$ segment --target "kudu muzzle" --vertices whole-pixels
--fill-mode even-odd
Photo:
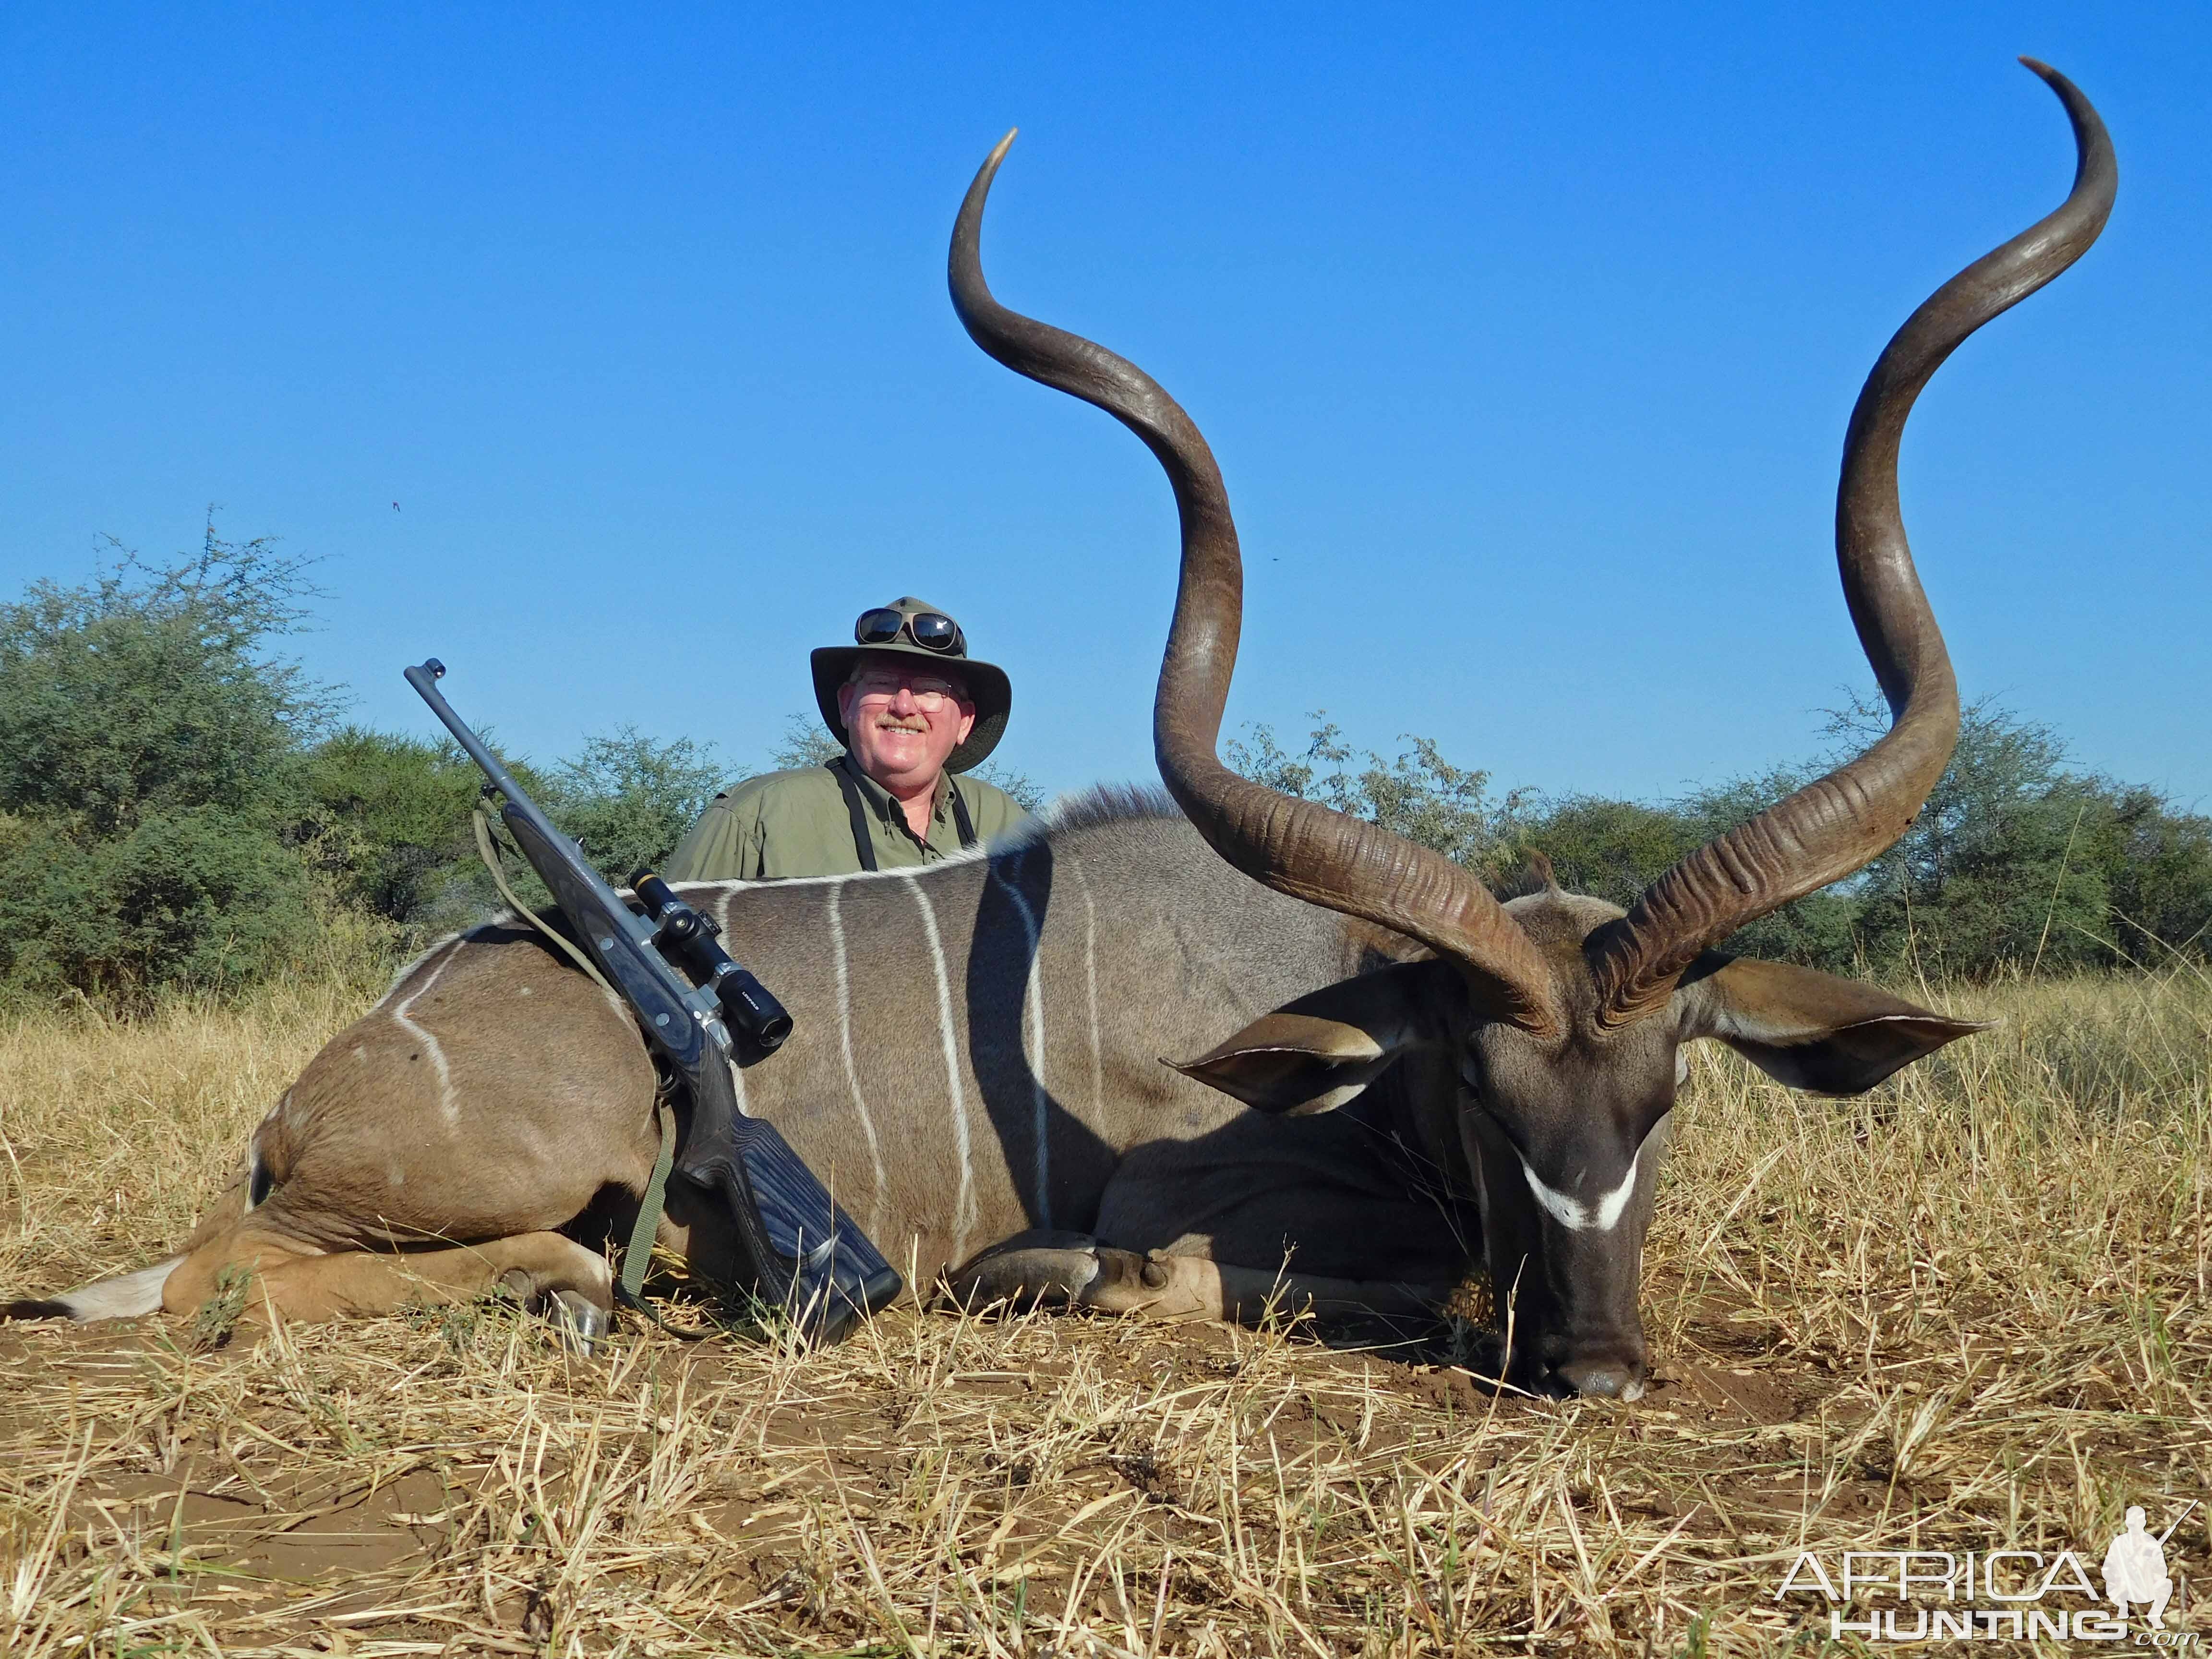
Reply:
[[[1486,1258],[1506,1343],[1504,1376],[1516,1385],[1538,1393],[1636,1399],[1646,1379],[1646,1352],[1639,1311],[1642,1254],[1672,1117],[1662,1119],[1632,1153],[1624,1147],[1617,1181],[1555,1185],[1542,1177],[1496,1125],[1480,1114],[1473,1114],[1467,1141],[1479,1181]]]

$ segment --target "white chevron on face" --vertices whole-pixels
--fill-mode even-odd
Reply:
[[[1549,1187],[1522,1158],[1521,1166],[1530,1189],[1541,1206],[1556,1220],[1571,1231],[1610,1231],[1618,1224],[1636,1187],[1642,1149],[1640,1146],[1621,1182],[1613,1188],[1599,1195],[1594,1203],[1587,1203]]]

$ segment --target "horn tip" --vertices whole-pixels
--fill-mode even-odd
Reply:
[[[1018,134],[1018,125],[1009,129],[991,152],[988,159],[987,165],[995,165],[1003,161]]]

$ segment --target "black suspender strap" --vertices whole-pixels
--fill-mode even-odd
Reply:
[[[846,803],[860,868],[866,872],[875,872],[879,867],[868,830],[866,805],[858,784],[851,772],[848,757],[842,757],[827,763],[835,775]],[[948,781],[954,822],[961,848],[974,848],[979,842],[969,809],[956,784]]]
[[[866,805],[859,785],[851,775],[848,757],[841,757],[827,763],[836,778],[847,805],[859,865],[863,872],[875,872],[878,866],[867,823]]]

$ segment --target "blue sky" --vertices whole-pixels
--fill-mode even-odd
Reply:
[[[399,668],[435,653],[459,708],[540,759],[619,725],[713,740],[741,768],[805,704],[805,650],[845,636],[859,608],[910,591],[954,610],[1018,688],[1005,757],[1049,787],[1152,774],[1148,703],[1175,581],[1172,504],[1150,456],[1103,415],[1006,374],[965,340],[944,295],[944,244],[963,188],[996,137],[1019,125],[984,246],[1000,298],[1121,349],[1160,377],[1208,433],[1237,501],[1248,556],[1246,645],[1230,716],[1297,731],[1316,707],[1376,747],[1417,732],[1506,786],[1657,796],[1807,754],[1828,707],[1868,680],[1838,592],[1830,542],[1836,458],[1850,401],[1886,337],[1936,283],[2058,202],[2072,173],[2063,115],[2014,55],[2045,57],[2085,88],[2115,133],[2123,184],[2110,230],[2076,270],[1976,337],[1936,378],[1905,441],[1907,521],[1965,688],[2057,727],[2082,763],[2212,805],[2212,8],[1887,5],[1662,8],[102,7],[12,0],[0,27],[0,591],[89,574],[106,534],[155,556],[191,547],[210,501],[223,533],[319,557],[321,628],[298,647],[365,722],[430,733]]]

